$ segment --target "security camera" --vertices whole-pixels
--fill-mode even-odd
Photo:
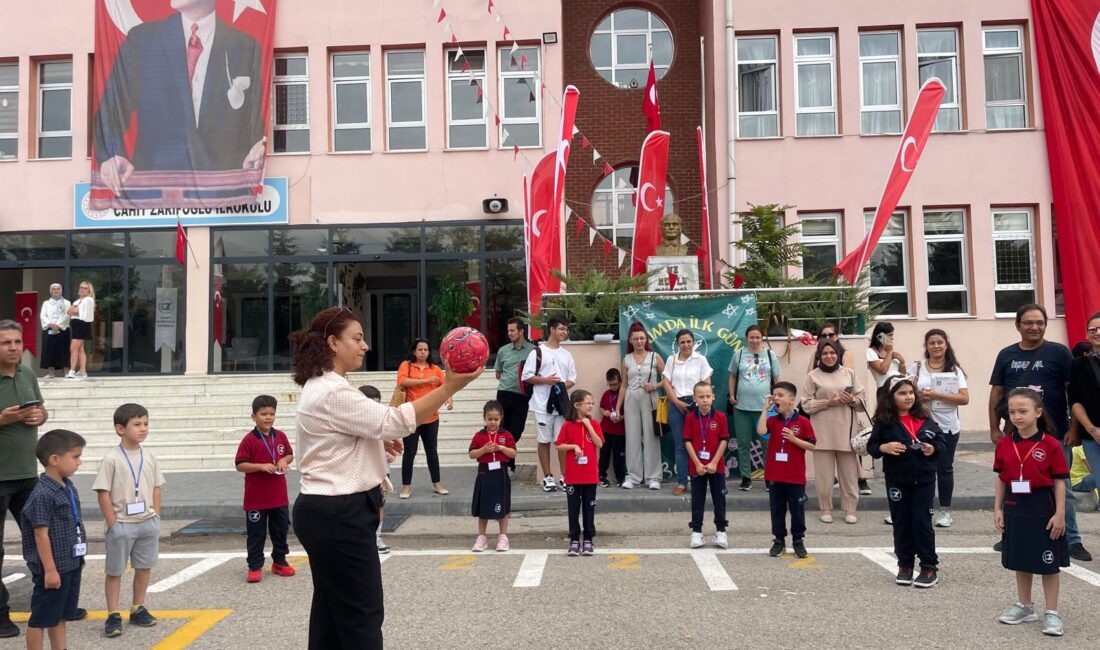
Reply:
[[[508,203],[507,199],[501,198],[492,198],[483,200],[483,211],[488,214],[498,214],[508,211]]]

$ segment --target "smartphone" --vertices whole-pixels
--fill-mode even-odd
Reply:
[[[851,394],[854,394],[854,386],[849,385],[844,388],[844,391]]]
[[[889,336],[885,333],[879,333],[876,338],[879,344],[881,345],[885,345]]]
[[[20,409],[25,409],[42,405],[42,400],[37,400],[32,400],[25,402],[20,405]]]

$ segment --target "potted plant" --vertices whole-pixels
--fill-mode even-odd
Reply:
[[[455,278],[445,277],[438,281],[431,297],[431,301],[428,306],[428,312],[435,318],[437,327],[441,336],[453,328],[465,324],[467,317],[473,312],[475,307],[472,294],[465,283]]]
[[[544,321],[552,315],[562,315],[570,321],[570,338],[574,340],[604,340],[612,340],[618,330],[618,315],[620,307],[637,301],[639,292],[644,291],[653,272],[637,276],[626,275],[615,277],[594,269],[587,269],[582,275],[570,275],[554,268],[551,273],[565,285],[566,293],[545,296],[543,310],[538,315],[523,314],[522,318],[531,326],[541,328]]]

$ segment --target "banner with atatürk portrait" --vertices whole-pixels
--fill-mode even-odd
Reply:
[[[266,151],[265,128],[269,112],[276,0],[96,0],[93,111],[94,147],[89,201],[92,209],[127,208],[218,208],[255,202],[262,192]]]

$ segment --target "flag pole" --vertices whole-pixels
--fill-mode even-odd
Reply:
[[[182,223],[177,217],[177,227],[184,231],[184,240],[188,250],[191,254],[191,256],[195,264],[196,268],[201,268],[201,266],[198,262],[197,257],[191,244],[189,238],[186,234],[186,230],[182,224]]]

